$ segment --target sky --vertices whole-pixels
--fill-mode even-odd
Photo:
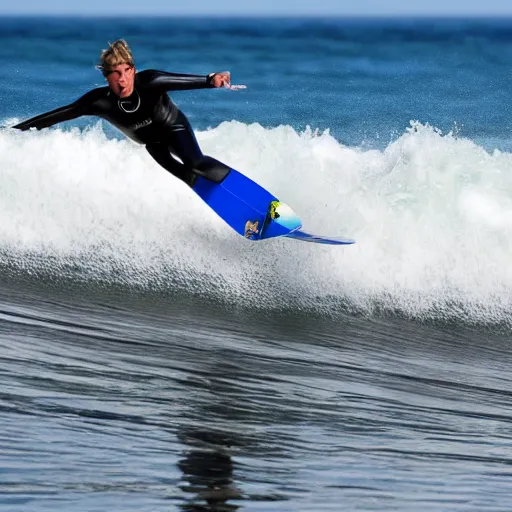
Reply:
[[[88,0],[81,2],[74,0],[0,0],[0,15],[22,14],[26,15],[33,14],[62,15],[70,14],[81,15],[131,15],[135,14],[158,15],[330,15],[386,16],[406,15],[497,16],[512,15],[512,0],[356,0],[215,0],[189,0],[185,1],[165,0],[120,0],[112,3],[107,0]]]

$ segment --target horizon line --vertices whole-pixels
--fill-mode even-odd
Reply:
[[[128,13],[94,13],[62,12],[49,13],[45,12],[35,12],[31,13],[21,12],[0,12],[0,17],[18,17],[22,18],[31,17],[69,17],[92,18],[116,18],[123,19],[131,17],[156,18],[168,18],[172,17],[189,18],[284,18],[348,18],[357,19],[398,18],[449,19],[471,19],[512,18],[512,12],[500,13],[399,13],[331,13],[327,12],[323,13],[263,13],[259,12],[247,13],[237,12],[215,13],[185,13],[181,12],[175,13],[164,12],[144,13],[135,11]]]

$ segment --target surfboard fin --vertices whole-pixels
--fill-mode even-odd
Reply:
[[[285,235],[284,236],[298,240],[315,243],[330,245],[347,245],[354,244],[355,240],[353,239],[335,236],[326,236],[314,235],[303,231],[299,229],[297,229]]]

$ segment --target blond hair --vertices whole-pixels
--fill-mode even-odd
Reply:
[[[124,39],[120,39],[108,44],[109,48],[102,50],[100,57],[100,62],[96,67],[101,70],[104,76],[108,75],[113,67],[123,64],[126,64],[133,67],[134,65],[132,53],[127,43]]]

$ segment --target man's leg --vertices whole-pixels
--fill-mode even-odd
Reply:
[[[155,143],[146,145],[146,149],[156,162],[169,172],[183,181],[189,186],[193,186],[196,179],[196,177],[190,168],[181,163],[172,156],[169,149],[166,145],[159,143]]]
[[[229,173],[232,168],[211,157],[203,155],[191,126],[184,114],[180,112],[175,122],[170,128],[169,147],[171,152],[177,156],[182,161],[186,168],[190,169],[195,174],[201,176],[218,183],[222,181]]]

